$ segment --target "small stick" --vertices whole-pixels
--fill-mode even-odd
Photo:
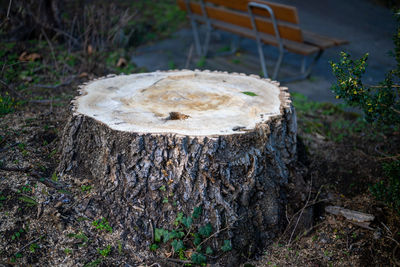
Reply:
[[[312,185],[312,178],[311,181],[310,188],[308,198],[306,202],[306,203],[301,210],[301,211],[298,217],[294,228],[289,239],[288,244],[289,246],[291,243],[291,241],[297,227],[303,213],[305,209],[308,204],[311,197]],[[317,198],[318,196],[320,194],[317,194]]]
[[[73,75],[70,79],[68,79],[65,81],[59,84],[55,85],[54,85],[37,84],[32,87],[36,88],[40,88],[51,89],[56,89],[63,86],[68,85],[73,82],[76,76],[77,75]]]
[[[58,66],[57,61],[55,56],[54,49],[54,48],[52,44],[47,35],[43,29],[42,27],[41,30],[41,31],[49,45],[52,55],[54,62],[55,67],[58,72],[59,67],[58,69]]]
[[[207,238],[202,241],[198,246],[200,246],[214,236],[220,233],[221,232],[222,232],[230,228],[233,223],[231,223],[231,224],[222,229],[219,230],[211,235]]]
[[[189,264],[193,262],[191,261],[183,260],[171,258],[165,258],[166,260],[178,263]]]
[[[8,9],[7,12],[6,18],[9,19],[10,9],[11,11],[12,0],[10,0],[9,3]]]
[[[41,236],[37,238],[27,244],[18,250],[15,254],[19,253],[20,252],[30,245],[34,243],[43,237],[44,236]]]

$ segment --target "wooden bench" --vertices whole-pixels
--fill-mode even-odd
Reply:
[[[300,75],[286,79],[286,81],[292,80],[305,79],[310,75],[312,68],[321,56],[324,50],[331,47],[341,45],[348,43],[347,41],[329,37],[302,30],[299,25],[299,20],[296,7],[260,0],[199,0],[195,1],[191,0],[178,0],[178,4],[182,10],[187,12],[192,25],[197,53],[202,56],[207,55],[211,32],[213,28],[221,29],[245,37],[256,39],[262,70],[265,77],[268,77],[262,45],[266,44],[278,47],[279,55],[273,72],[272,79],[276,79],[283,59],[284,53],[289,52],[302,55],[303,59],[301,65]],[[198,22],[206,24],[207,30],[203,47],[201,44],[197,24]],[[313,55],[312,61],[307,65],[307,57]]]

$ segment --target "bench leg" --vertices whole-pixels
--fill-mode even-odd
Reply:
[[[320,50],[316,55],[310,64],[306,72],[305,73],[306,77],[304,78],[308,78],[308,77],[311,73],[312,69],[314,66],[318,61],[322,55],[324,51],[325,50]]]
[[[305,57],[303,58],[301,66],[301,74],[297,76],[291,77],[281,80],[281,82],[285,82],[286,83],[301,80],[303,80],[309,77],[312,71],[313,66],[316,64],[322,55],[324,51],[325,50],[320,50],[315,56],[310,64],[306,70],[306,61]]]
[[[301,64],[301,72],[303,75],[306,71],[306,65],[307,61],[306,63],[307,57],[305,56],[303,56]]]
[[[211,25],[207,25],[207,30],[204,43],[203,47],[202,56],[205,57],[207,56],[209,46],[211,35],[212,29]]]
[[[201,56],[202,54],[202,50],[200,42],[199,34],[198,30],[197,23],[193,18],[190,18],[192,29],[194,39],[195,43],[196,53],[197,51],[198,56]]]
[[[200,36],[197,23],[194,19],[191,19],[191,23],[194,39],[196,51],[199,57],[200,56],[206,56],[208,52],[209,45],[212,29],[213,28],[209,26],[208,25],[203,47],[201,44],[200,37]]]
[[[257,44],[258,52],[260,60],[262,70],[264,78],[268,78],[268,74],[267,70],[266,65],[264,54],[262,47],[261,39],[260,41],[257,37]],[[258,35],[257,36],[258,38]]]
[[[275,66],[274,71],[272,78],[274,80],[276,80],[278,74],[283,58],[284,55],[284,51],[280,51],[279,54],[279,56]]]

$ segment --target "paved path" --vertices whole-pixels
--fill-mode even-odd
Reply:
[[[395,66],[394,59],[388,55],[388,51],[393,49],[392,35],[396,26],[392,13],[389,9],[375,4],[369,0],[348,1],[342,0],[326,0],[322,1],[314,0],[303,1],[287,0],[275,1],[288,4],[298,7],[300,22],[303,29],[329,36],[345,39],[351,42],[347,45],[328,49],[315,67],[310,79],[286,84],[291,91],[302,93],[313,100],[335,102],[334,96],[329,89],[334,80],[329,64],[330,60],[337,61],[340,51],[346,51],[358,58],[368,51],[370,55],[368,70],[365,77],[368,84],[372,84],[382,80],[386,71]],[[240,38],[239,53],[228,56],[212,56],[219,50],[223,50],[230,45],[235,36],[226,32],[214,31],[211,40],[212,51],[210,56],[203,60],[196,56],[193,47],[193,36],[189,26],[178,31],[170,38],[148,45],[139,47],[132,57],[132,61],[138,65],[146,68],[150,71],[171,69],[172,68],[208,69],[260,74],[260,68],[255,41],[247,38]],[[292,54],[287,54],[284,59],[284,63],[280,77],[293,73],[295,67],[299,66],[300,57]],[[264,46],[270,73],[277,53],[276,47]],[[188,59],[189,51],[193,50],[192,56]]]

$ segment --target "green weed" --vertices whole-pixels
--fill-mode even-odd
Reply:
[[[27,205],[28,206],[34,206],[38,205],[38,201],[37,203],[36,200],[30,197],[26,196],[20,196],[18,199],[21,201],[25,202]]]
[[[37,243],[33,243],[29,245],[29,248],[30,252],[35,253],[36,250],[40,248],[39,245],[35,244]]]
[[[4,94],[0,94],[0,116],[10,113],[14,112],[16,107],[18,106],[18,102],[15,101],[14,98],[10,97],[8,93],[7,92]]]
[[[94,267],[100,265],[102,261],[101,259],[97,259],[84,265],[84,267]]]
[[[92,188],[92,186],[88,185],[82,185],[81,187],[81,191],[84,192],[90,192],[90,191]]]
[[[26,231],[22,228],[17,231],[15,232],[14,233],[11,237],[12,240],[16,240],[16,239],[20,238],[21,234],[22,234]]]
[[[196,62],[196,66],[199,68],[201,68],[205,67],[206,63],[206,59],[204,56],[202,57]]]
[[[101,218],[103,219],[96,220],[92,222],[92,225],[98,230],[104,230],[109,232],[112,233],[112,228],[109,224],[107,220],[105,218]]]
[[[104,257],[106,257],[110,254],[111,250],[111,245],[106,245],[108,246],[104,249],[97,249],[98,253]]]
[[[155,243],[150,246],[150,251],[155,251],[163,244],[170,244],[173,251],[173,254],[181,260],[189,260],[194,264],[204,265],[207,261],[207,256],[213,255],[215,252],[211,245],[210,238],[212,237],[214,230],[210,223],[201,226],[200,218],[202,213],[201,207],[196,207],[190,216],[186,216],[181,212],[178,213],[173,223],[174,228],[173,230],[169,230],[162,228],[155,228],[154,239]],[[230,251],[232,248],[230,240],[224,240],[223,244],[219,249],[224,252]],[[187,259],[185,255],[188,250],[196,252],[192,254],[190,259]],[[204,246],[209,243],[210,245]]]

